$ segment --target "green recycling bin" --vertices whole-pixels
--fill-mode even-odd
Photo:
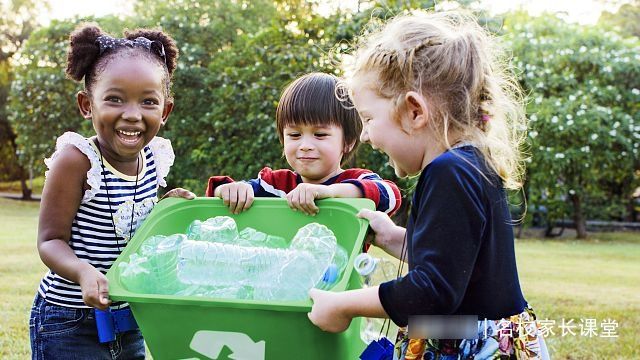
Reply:
[[[320,212],[314,217],[290,210],[285,199],[257,198],[249,210],[237,215],[232,214],[219,198],[199,198],[192,200],[169,198],[159,202],[128,244],[107,274],[111,300],[128,301],[154,359],[233,359],[238,360],[313,359],[357,359],[366,345],[360,338],[360,318],[356,318],[345,332],[334,334],[324,332],[310,322],[307,315],[311,308],[311,300],[282,302],[249,300],[237,300],[167,295],[134,293],[125,289],[120,281],[119,263],[128,260],[130,255],[136,252],[143,241],[152,235],[167,235],[186,232],[188,225],[194,220],[224,215],[234,218],[240,230],[248,226],[264,232],[291,240],[299,228],[311,222],[316,222],[325,225],[333,231],[339,244],[349,252],[349,262],[344,273],[331,291],[340,291],[362,287],[359,277],[353,269],[354,258],[360,253],[368,226],[368,222],[355,216],[361,208],[374,209],[374,203],[367,199],[325,199],[317,202]]]

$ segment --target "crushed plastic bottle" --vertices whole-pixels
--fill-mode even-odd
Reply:
[[[131,291],[164,294],[173,294],[183,287],[179,282],[177,276],[178,253],[182,242],[186,240],[185,234],[175,234],[168,236],[158,235],[146,239],[141,245],[137,254],[132,254],[127,262],[120,263],[122,281],[126,288]]]
[[[288,245],[285,239],[281,237],[270,235],[250,227],[247,227],[240,231],[237,243],[238,245],[251,246],[259,246],[271,248],[286,248]]]
[[[123,284],[128,290],[143,293],[172,294],[183,296],[201,296],[238,299],[277,300],[282,301],[308,299],[308,290],[314,287],[329,289],[339,281],[347,265],[348,252],[339,245],[332,231],[323,225],[312,223],[299,229],[289,245],[284,238],[267,234],[248,227],[238,234],[236,222],[228,216],[219,216],[204,221],[196,220],[189,226],[188,235],[178,234],[167,236],[158,235],[146,239],[135,254],[131,255],[129,262],[120,263]]]
[[[233,288],[242,288],[247,292],[240,297],[245,298],[265,300],[297,300],[304,299],[307,295],[308,291],[320,277],[328,264],[321,269],[317,269],[318,262],[310,252],[293,249],[275,249],[263,247],[252,247],[229,244],[186,240],[181,248],[177,274],[180,281],[185,284],[202,286],[217,290],[216,295],[226,297],[237,293]],[[224,292],[223,288],[232,288]],[[210,290],[200,289],[205,293]]]
[[[316,223],[311,223],[300,228],[292,240],[290,246],[291,249],[303,250],[312,252],[317,260],[322,263],[326,263],[325,268],[332,260],[337,248],[337,241],[333,232],[324,225]]]
[[[248,289],[247,298],[266,300],[301,300],[307,298],[309,289],[318,283],[333,260],[337,245],[336,237],[326,226],[311,223],[300,229],[292,241],[290,246],[285,249],[249,246],[212,242],[194,241],[186,240],[180,250],[178,269],[178,279],[186,284],[214,287],[244,287]]]
[[[132,292],[145,293],[150,292],[148,288],[149,283],[146,276],[149,275],[149,271],[147,267],[148,258],[133,253],[130,257],[128,262],[123,262],[119,263],[119,271],[123,285],[128,290]]]
[[[234,243],[237,239],[239,234],[236,223],[233,218],[226,216],[215,216],[204,221],[194,220],[190,225],[187,232],[188,239],[192,240],[196,240],[225,243]]]

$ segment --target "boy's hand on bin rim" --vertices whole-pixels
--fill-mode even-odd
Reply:
[[[312,323],[324,331],[336,333],[344,331],[348,328],[353,318],[341,310],[343,302],[340,297],[343,293],[330,292],[313,288],[309,291],[309,295],[313,303],[313,305],[310,313],[308,313],[308,317]]]
[[[92,266],[87,263],[87,268],[82,270],[79,280],[79,284],[81,287],[83,300],[87,306],[103,310],[107,309],[111,302],[108,295],[109,291],[108,285],[108,281],[105,275]]]
[[[215,195],[220,197],[225,205],[229,207],[229,209],[233,214],[237,214],[250,208],[254,200],[254,195],[253,188],[250,184],[243,182],[231,182],[217,187],[215,191]]]
[[[319,208],[315,205],[315,199],[321,199],[334,197],[331,186],[306,183],[302,183],[286,195],[286,198],[290,208],[294,210],[299,210],[308,215],[315,215],[319,212]]]
[[[168,197],[178,197],[190,200],[195,198],[196,196],[195,194],[188,190],[181,188],[174,188],[166,193],[161,199],[161,200]]]

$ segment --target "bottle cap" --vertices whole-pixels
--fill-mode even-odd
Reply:
[[[366,276],[372,273],[375,268],[378,260],[374,258],[370,255],[366,253],[361,253],[355,258],[354,263],[354,269],[362,276]]]
[[[324,273],[322,281],[326,284],[332,284],[337,281],[338,275],[338,269],[336,264],[330,264]]]

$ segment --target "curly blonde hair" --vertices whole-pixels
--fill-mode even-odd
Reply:
[[[418,92],[427,100],[430,122],[443,145],[451,149],[450,134],[456,134],[455,142],[472,142],[482,153],[489,168],[499,175],[508,189],[521,188],[524,171],[521,148],[526,137],[526,121],[523,96],[514,75],[502,50],[493,39],[477,22],[473,16],[462,12],[450,12],[428,13],[422,11],[396,17],[377,29],[371,29],[358,40],[352,63],[345,62],[346,86],[352,90],[356,84],[364,83],[383,98],[391,99],[397,111],[408,91]],[[358,81],[374,77],[375,81]]]

